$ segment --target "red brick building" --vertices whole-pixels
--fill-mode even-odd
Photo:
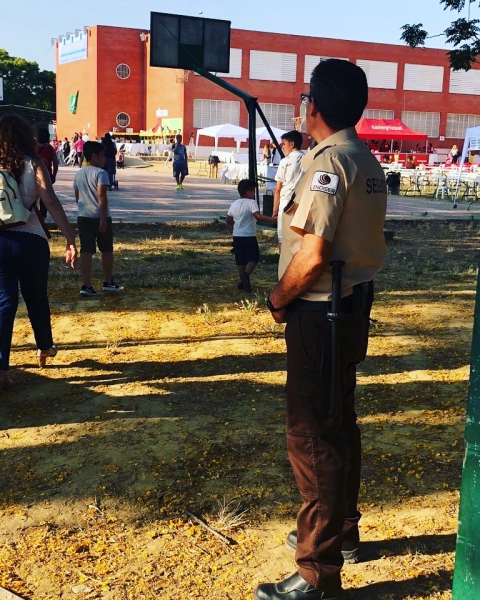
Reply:
[[[271,125],[284,129],[293,128],[293,118],[300,114],[300,93],[307,90],[311,71],[321,58],[335,57],[347,59],[360,65],[366,72],[370,87],[369,102],[364,117],[399,118],[412,128],[428,134],[435,147],[446,148],[462,142],[466,127],[480,125],[480,67],[476,66],[468,72],[451,72],[445,50],[411,48],[402,46],[231,29],[230,73],[218,75],[257,98]],[[101,136],[107,131],[130,132],[150,130],[158,124],[183,131],[186,138],[200,128],[227,122],[247,127],[247,112],[242,100],[203,78],[191,72],[187,84],[177,83],[175,70],[149,67],[149,33],[136,29],[94,26],[76,34],[83,45],[80,50],[68,51],[72,40],[60,39],[57,43],[57,129],[59,137],[69,136],[75,131],[84,131],[92,137]],[[75,114],[70,111],[70,98],[79,92]]]

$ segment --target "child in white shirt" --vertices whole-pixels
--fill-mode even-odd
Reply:
[[[230,205],[225,221],[228,225],[233,226],[233,249],[240,279],[237,284],[237,289],[242,289],[248,293],[252,291],[250,280],[250,276],[258,263],[259,257],[259,248],[256,236],[256,220],[268,223],[276,223],[276,217],[268,217],[262,214],[255,199],[255,192],[256,186],[253,180],[245,179],[240,181],[237,187],[240,197]]]

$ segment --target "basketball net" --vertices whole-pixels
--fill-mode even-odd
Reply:
[[[189,70],[177,70],[176,68],[175,73],[176,82],[180,84],[186,84],[188,81],[189,76],[190,72]]]
[[[299,117],[293,118],[294,125],[294,129],[301,132],[302,130],[302,126],[305,121],[305,116],[301,116]]]

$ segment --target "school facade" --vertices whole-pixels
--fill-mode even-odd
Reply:
[[[445,50],[408,47],[404,46],[231,29],[230,72],[218,75],[237,87],[256,97],[270,124],[284,130],[292,130],[295,118],[300,116],[300,93],[307,91],[312,68],[322,59],[331,57],[347,59],[361,66],[366,73],[370,89],[368,105],[364,116],[371,118],[399,118],[410,128],[427,134],[436,148],[450,148],[454,143],[461,144],[467,127],[480,125],[480,64],[467,71],[454,72],[449,67]],[[150,66],[150,34],[145,30],[97,25],[56,39],[57,107],[57,136],[70,137],[74,131],[85,132],[92,138],[113,130],[122,136],[163,127],[173,131],[181,129],[186,139],[200,128],[226,123],[248,127],[248,116],[243,100],[191,71],[187,83],[178,83],[185,72]]]

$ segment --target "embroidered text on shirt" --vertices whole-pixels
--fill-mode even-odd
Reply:
[[[339,181],[339,176],[335,174],[322,171],[316,171],[313,176],[310,187],[310,191],[318,191],[333,195],[337,192]]]

